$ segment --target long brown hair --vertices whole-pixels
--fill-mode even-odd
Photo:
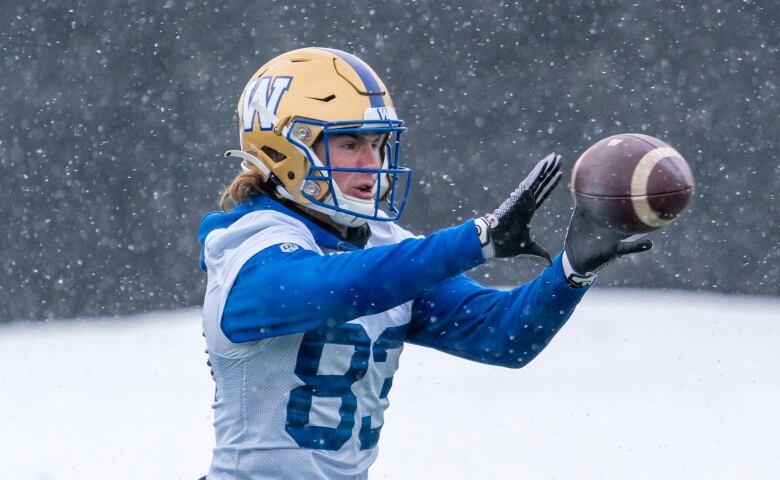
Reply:
[[[219,203],[220,208],[224,211],[228,211],[231,206],[240,203],[245,203],[251,195],[264,194],[268,194],[264,187],[264,179],[259,173],[251,172],[242,172],[235,177],[222,193]]]

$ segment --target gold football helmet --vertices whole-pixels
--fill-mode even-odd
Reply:
[[[241,150],[229,150],[226,155],[240,157],[244,171],[254,171],[264,177],[267,189],[280,197],[328,215],[337,223],[347,226],[358,226],[370,220],[395,220],[402,214],[411,181],[411,170],[399,166],[400,134],[405,131],[404,122],[398,119],[387,89],[373,70],[359,58],[340,50],[321,48],[304,48],[280,55],[262,66],[247,83],[239,100],[238,109]],[[329,134],[381,134],[381,167],[376,169],[331,167],[330,156],[326,147],[324,158],[318,158],[313,149],[315,141],[327,141]],[[342,193],[331,175],[335,171],[371,173],[376,176],[373,199],[362,199]]]

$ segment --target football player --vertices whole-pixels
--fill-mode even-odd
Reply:
[[[216,442],[208,479],[363,479],[375,458],[389,393],[404,343],[410,342],[483,363],[518,368],[527,364],[546,346],[571,315],[599,268],[619,255],[648,249],[648,242],[628,243],[608,231],[601,231],[576,210],[562,252],[553,258],[530,237],[529,226],[533,215],[561,178],[559,157],[553,153],[538,162],[510,196],[490,214],[419,238],[396,224],[406,204],[411,172],[399,159],[404,122],[398,118],[386,86],[367,64],[351,54],[327,48],[306,48],[282,54],[260,67],[247,84],[238,103],[240,149],[226,152],[240,161],[241,171],[222,195],[222,210],[205,216],[198,236],[203,247],[200,263],[209,276],[203,308],[203,326],[216,393],[213,405]],[[494,258],[530,256],[548,265],[535,280],[507,292],[484,288],[463,273]]]

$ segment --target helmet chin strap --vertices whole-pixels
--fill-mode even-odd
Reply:
[[[343,193],[334,179],[331,183],[332,189],[330,196],[325,202],[334,207],[337,203],[340,209],[356,212],[366,215],[372,215],[376,213],[375,209],[376,201],[376,183],[373,188],[374,195],[370,201],[358,199],[347,195]],[[317,211],[319,211],[331,217],[333,221],[343,226],[352,227],[360,226],[366,223],[367,219],[345,212],[319,205],[311,204],[309,207]]]
[[[347,227],[359,227],[367,223],[367,219],[359,217],[351,216],[345,213],[341,212],[336,212],[336,214],[331,217],[335,222]]]
[[[329,208],[314,204],[307,204],[305,207],[326,215],[339,225],[347,227],[357,227],[367,223],[367,219],[359,217],[343,212],[336,211]]]

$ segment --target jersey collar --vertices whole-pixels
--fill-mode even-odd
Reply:
[[[294,204],[283,200],[278,200],[265,195],[250,196],[247,203],[239,205],[236,209],[247,208],[245,214],[251,211],[264,210],[273,210],[295,218],[305,224],[312,234],[317,244],[321,247],[338,251],[349,251],[364,248],[370,236],[370,230],[367,224],[360,227],[348,228],[348,234],[346,239],[342,238],[337,230],[331,226],[307,214]]]
[[[305,213],[292,203],[272,198],[264,194],[249,196],[247,202],[239,204],[229,212],[218,211],[209,213],[202,219],[198,235],[201,246],[205,246],[205,239],[211,231],[221,228],[227,228],[246,214],[256,211],[271,210],[279,212],[294,218],[302,222],[312,234],[316,242],[321,248],[332,251],[351,251],[364,248],[371,234],[368,224],[359,227],[349,228],[347,239],[342,238],[337,230],[331,226]],[[206,271],[204,253],[202,249],[199,256],[199,264],[202,270]]]

